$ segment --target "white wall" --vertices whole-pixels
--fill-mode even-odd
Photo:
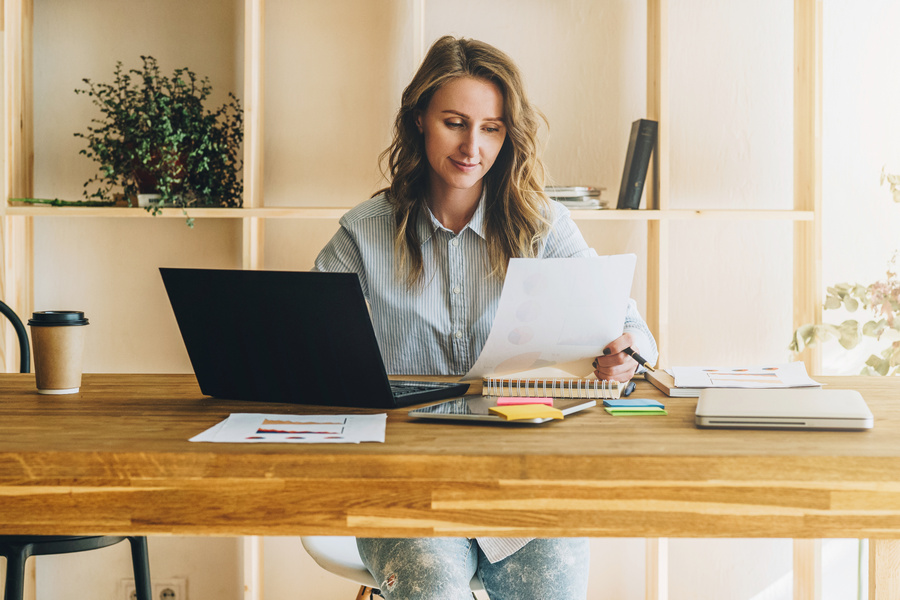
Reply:
[[[893,26],[900,21],[900,4],[890,0],[877,0],[861,3],[844,0],[826,2],[824,52],[823,213],[823,277],[825,286],[847,281],[867,285],[884,279],[892,253],[900,248],[900,204],[894,203],[888,187],[878,185],[882,167],[895,174],[900,173],[900,80],[896,75],[896,61],[900,53],[900,41]],[[825,345],[824,366],[827,373],[856,374],[870,354],[884,348],[885,344],[865,343],[851,353],[844,352],[835,341]],[[851,316],[838,311],[825,311],[827,322],[838,323],[845,318],[866,320],[859,311]]]
[[[186,580],[187,597],[193,600],[237,600],[242,597],[240,591],[243,585],[242,574],[236,566],[240,565],[240,540],[235,538],[199,537],[157,537],[148,539],[151,574],[151,582],[162,583],[176,578]],[[118,594],[123,580],[133,578],[129,541],[125,541],[116,545],[85,553],[37,557],[37,564],[37,600],[91,599],[98,600],[129,600]]]
[[[267,1],[265,203],[277,206],[351,206],[383,185],[375,160],[386,144],[400,92],[415,68],[411,0]],[[747,3],[686,0],[670,4],[672,207],[789,208],[792,204],[792,3],[774,0]],[[425,42],[447,32],[480,38],[504,48],[522,67],[532,97],[550,119],[546,158],[555,183],[605,186],[607,197],[616,198],[630,122],[645,115],[646,5],[642,0],[495,0],[426,1]],[[94,166],[81,156],[74,132],[83,130],[93,113],[89,101],[73,93],[82,78],[107,79],[117,59],[137,68],[140,53],[156,55],[165,71],[183,65],[210,77],[219,103],[230,89],[241,95],[241,1],[219,0],[136,2],[35,0],[35,195],[76,199]],[[85,370],[96,372],[188,372],[190,368],[156,273],[157,266],[240,266],[240,225],[224,220],[202,220],[190,231],[178,220],[45,218],[35,222],[35,308],[84,308],[92,321]],[[895,245],[899,208],[876,182],[882,163],[900,172],[900,116],[894,60],[900,50],[893,28],[900,10],[892,0],[830,1],[825,6],[824,281],[878,278]],[[672,223],[672,364],[785,361],[791,332],[791,226],[782,223]],[[790,599],[790,542],[783,540],[675,540],[671,541],[671,599]],[[188,576],[190,598],[240,599],[240,550],[235,539],[152,538],[154,577]],[[113,583],[129,573],[127,557],[109,558],[121,548],[44,561],[38,570],[42,598],[114,598]],[[305,557],[296,538],[266,539],[266,599],[348,597],[354,587],[323,573]],[[595,540],[591,599],[643,598],[643,541]],[[266,267],[306,270],[337,224],[277,221],[267,224]],[[584,223],[581,228],[599,252],[645,252],[645,225],[622,223]],[[826,598],[847,598],[855,585],[855,542],[829,542]],[[644,306],[646,261],[640,259],[633,296]]]
[[[699,1],[670,3],[671,208],[792,209],[793,14],[791,2],[771,1],[744,3]],[[791,224],[766,222],[672,222],[670,279],[677,289],[670,304],[672,364],[753,364],[790,359],[786,348],[791,332],[792,233]]]

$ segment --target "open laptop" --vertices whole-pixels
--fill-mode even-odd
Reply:
[[[199,385],[205,395],[231,399],[364,408],[394,408],[463,395],[469,386],[461,383],[410,381],[389,381],[357,274],[337,273],[161,268],[160,272]]]
[[[719,428],[810,429],[857,430],[871,429],[873,425],[873,415],[859,392],[851,390],[808,388],[750,389],[724,388],[706,388],[701,391],[695,413],[695,423],[698,427]]]

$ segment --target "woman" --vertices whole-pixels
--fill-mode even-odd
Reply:
[[[373,322],[388,372],[404,374],[464,374],[474,362],[487,338],[497,308],[508,261],[514,257],[581,257],[594,255],[565,209],[544,195],[544,169],[536,147],[540,113],[528,102],[517,66],[502,51],[482,42],[445,36],[434,43],[402,97],[391,144],[381,157],[387,161],[391,186],[347,213],[341,220],[340,229],[316,259],[316,270],[357,272],[372,311]],[[520,598],[567,599],[586,597],[589,546],[586,539],[431,538],[427,539],[358,539],[360,554],[388,600],[472,598],[467,583],[477,571],[492,600]],[[602,379],[629,380],[638,364],[622,350],[630,346],[654,363],[657,355],[655,341],[631,301],[626,317],[625,331],[595,359],[596,375]]]

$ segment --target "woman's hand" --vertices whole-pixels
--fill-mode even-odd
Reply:
[[[622,382],[628,382],[634,375],[639,364],[629,355],[622,351],[630,346],[636,353],[638,349],[633,347],[633,338],[629,333],[625,333],[610,343],[604,350],[604,354],[595,358],[593,365],[595,369],[594,373],[601,380],[616,380]]]

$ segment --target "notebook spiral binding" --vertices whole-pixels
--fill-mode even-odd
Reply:
[[[523,379],[501,378],[484,378],[482,392],[483,396],[497,397],[502,396],[525,397],[588,398],[615,399],[620,397],[625,385],[615,380],[580,379]]]

